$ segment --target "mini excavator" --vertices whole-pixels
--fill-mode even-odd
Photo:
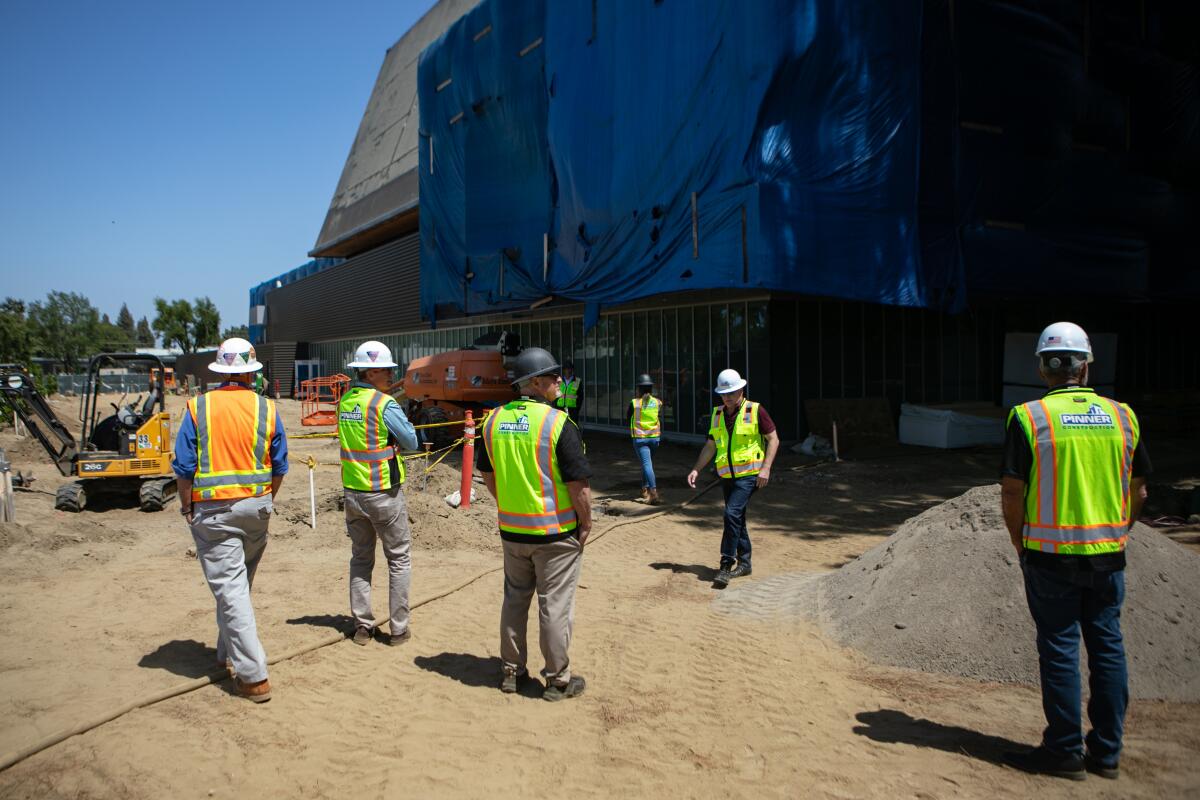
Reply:
[[[165,375],[163,362],[157,356],[129,353],[104,353],[90,359],[81,399],[82,434],[78,443],[40,393],[33,379],[20,366],[0,365],[0,409],[9,408],[43,446],[62,475],[77,479],[61,486],[56,493],[55,509],[73,512],[82,511],[92,499],[137,497],[142,511],[160,511],[175,492],[175,480],[172,470],[170,414],[165,411],[164,393],[153,379],[144,403],[140,395],[131,403],[113,403],[114,414],[99,419],[100,369],[135,362],[147,362],[157,366],[157,375]]]

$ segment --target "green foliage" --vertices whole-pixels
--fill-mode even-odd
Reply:
[[[129,310],[127,304],[123,303],[117,317],[117,325],[125,334],[128,340],[132,342],[136,342],[138,337],[133,316]]]
[[[220,337],[221,341],[235,337],[239,337],[245,339],[249,339],[249,333],[248,326],[244,325],[240,325],[227,328],[221,333]]]
[[[67,372],[74,372],[87,357],[97,352],[96,343],[99,333],[100,320],[97,310],[84,295],[76,293],[51,291],[44,302],[35,302],[29,305],[28,321],[33,334],[36,353],[58,360]]]
[[[155,298],[156,317],[152,325],[154,330],[161,336],[164,348],[176,344],[186,353],[194,352],[199,347],[219,344],[217,339],[220,323],[220,316],[215,304],[207,297],[200,297],[193,303],[183,299],[168,301],[161,298]]]
[[[156,343],[156,339],[154,334],[146,317],[143,317],[137,322],[135,340],[139,347],[154,347]]]
[[[32,351],[32,334],[27,320],[25,303],[9,296],[0,305],[0,363],[9,363],[28,364]]]

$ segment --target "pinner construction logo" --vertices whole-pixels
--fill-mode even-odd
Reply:
[[[530,423],[527,415],[522,415],[517,421],[502,421],[497,424],[497,432],[501,434],[522,434],[530,432]]]
[[[339,418],[341,421],[352,422],[361,422],[363,419],[363,414],[360,406],[356,405],[352,411],[343,411],[339,412]]]
[[[1098,404],[1093,403],[1084,414],[1069,414],[1065,413],[1060,415],[1061,424],[1066,427],[1113,427],[1113,417]]]

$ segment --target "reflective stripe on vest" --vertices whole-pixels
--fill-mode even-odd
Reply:
[[[483,443],[494,470],[497,491],[498,523],[502,531],[527,535],[554,535],[568,532],[577,526],[577,517],[555,459],[555,448],[560,434],[568,420],[564,412],[534,401],[519,400],[490,412],[482,429]]]
[[[635,398],[631,400],[633,411],[630,421],[630,427],[631,437],[635,439],[650,438],[659,438],[661,433],[660,418],[660,402],[652,396],[648,396]]]
[[[228,387],[203,394],[188,402],[188,411],[195,423],[197,438],[197,469],[192,481],[192,502],[238,499],[270,493],[272,476],[269,454],[269,443],[275,432],[275,415],[273,402],[242,387]]]
[[[759,474],[764,464],[764,446],[758,423],[758,404],[744,400],[735,419],[733,434],[731,438],[725,424],[722,406],[714,407],[709,432],[715,443],[714,463],[720,478],[738,478]]]
[[[1050,393],[1045,398],[1015,407],[1010,414],[1022,425],[1034,457],[1027,491],[1023,532],[1024,548],[1057,554],[1086,555],[1120,552],[1126,544],[1129,525],[1131,468],[1140,430],[1135,416],[1123,405],[1097,395],[1090,389],[1079,387]]]
[[[581,384],[581,379],[577,376],[568,380],[564,379],[561,386],[562,392],[555,402],[556,407],[561,408],[576,408],[578,404],[578,395]]]
[[[353,386],[340,399],[338,405],[338,433],[340,448],[342,483],[345,488],[357,491],[385,491],[405,481],[404,464],[397,451],[390,443],[390,436],[383,415],[393,398],[373,388]]]

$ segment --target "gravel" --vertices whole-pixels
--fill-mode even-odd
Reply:
[[[974,488],[907,521],[890,538],[834,572],[790,574],[767,579],[724,594],[715,603],[724,611],[763,617],[796,614],[816,619],[835,640],[861,651],[879,663],[982,680],[1038,684],[1038,668],[1034,629],[1026,604],[1019,564],[1002,522],[998,485]],[[1127,550],[1126,593],[1122,622],[1130,671],[1132,696],[1200,703],[1200,557],[1140,523],[1133,528]]]

